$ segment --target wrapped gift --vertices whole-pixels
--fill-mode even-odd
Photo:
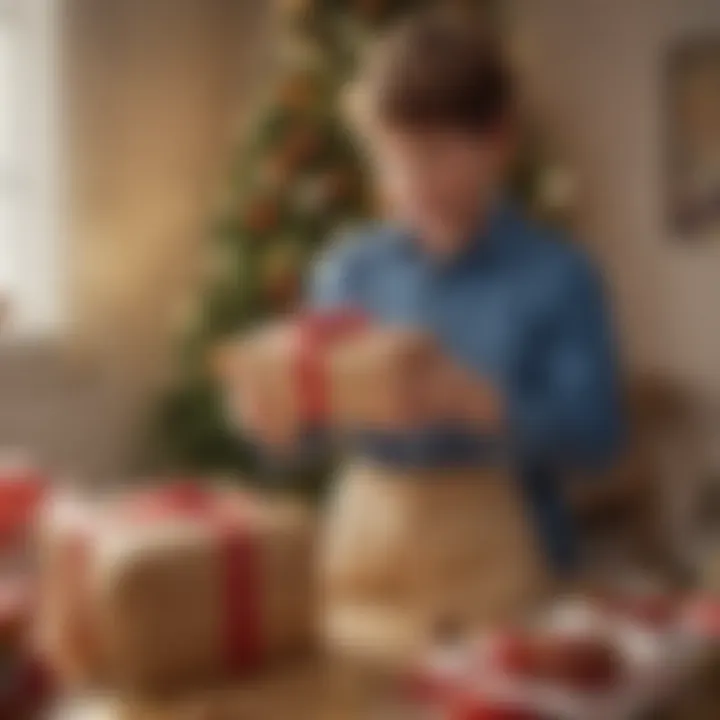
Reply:
[[[294,441],[306,430],[324,427],[330,414],[331,398],[328,358],[331,349],[349,335],[365,331],[365,319],[355,312],[340,312],[307,314],[265,326],[247,334],[239,340],[225,345],[219,352],[216,369],[228,391],[231,412],[238,400],[242,401],[250,389],[255,403],[255,411],[262,414],[260,421],[271,437]]]
[[[43,603],[41,621],[43,638],[49,654],[63,673],[79,680],[102,678],[122,687],[158,689],[224,674],[250,672],[268,661],[308,646],[313,628],[312,523],[305,510],[291,501],[263,499],[232,489],[204,489],[188,484],[123,495],[95,503],[64,498],[49,504],[41,528]]]
[[[231,403],[253,397],[253,411],[262,415],[259,421],[268,436],[285,440],[296,440],[308,430],[328,428],[402,428],[421,422],[423,418],[419,401],[427,381],[427,368],[440,359],[437,350],[427,335],[415,331],[374,327],[357,313],[339,312],[304,316],[261,328],[221,351],[218,368],[227,388]]]
[[[458,633],[481,624],[503,621],[537,602],[546,589],[544,569],[514,481],[503,469],[400,471],[372,465],[351,465],[338,481],[329,509],[321,550],[324,600],[323,628],[326,641],[333,649],[396,663],[425,647],[438,635]]]
[[[528,623],[508,630],[470,636],[457,643],[437,647],[417,662],[403,675],[399,693],[417,712],[410,716],[425,717],[429,708],[444,718],[465,717],[483,717],[487,707],[510,709],[512,717],[557,718],[561,720],[634,720],[670,706],[700,676],[709,657],[701,632],[681,620],[686,611],[681,603],[676,603],[678,623],[674,625],[650,626],[637,620],[633,608],[627,615],[617,610],[627,602],[621,598],[612,608],[581,599],[560,602]],[[493,711],[488,717],[506,717]]]
[[[23,454],[15,451],[0,452],[0,542],[3,552],[17,550],[26,538],[26,534],[33,522],[47,487],[47,479],[44,473]]]
[[[51,694],[51,678],[44,665],[33,651],[30,630],[34,601],[32,584],[25,578],[20,576],[8,576],[0,579],[0,717],[16,720],[28,720],[39,716]]]
[[[404,430],[422,427],[439,419],[433,416],[432,385],[444,364],[442,355],[432,339],[421,331],[397,328],[372,328],[364,333],[349,337],[343,342],[337,344],[328,356],[331,422],[340,429],[355,430]]]

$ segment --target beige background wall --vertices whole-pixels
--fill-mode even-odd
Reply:
[[[66,166],[70,173],[69,258],[72,272],[73,318],[77,336],[95,351],[144,368],[156,366],[183,295],[194,284],[199,267],[198,248],[206,233],[206,221],[228,165],[231,148],[255,90],[266,77],[272,61],[272,48],[269,42],[272,3],[249,0],[66,0],[65,29],[65,116],[69,141]]]
[[[72,378],[48,370],[47,357],[0,362],[0,390],[4,399],[0,420],[0,440],[43,448],[67,467],[117,468],[134,431],[139,406],[147,399],[146,382],[162,365],[179,299],[193,286],[204,222],[222,180],[233,139],[252,105],[251,100],[271,70],[274,41],[272,2],[263,0],[66,0],[65,48],[67,163],[71,178],[69,231],[75,336],[104,373],[111,366],[119,373],[110,378],[73,374]],[[702,391],[720,392],[720,241],[690,248],[673,241],[663,220],[662,64],[673,38],[720,28],[719,0],[515,0],[525,27],[523,49],[541,110],[579,177],[581,238],[607,270],[627,360],[636,367],[664,369]],[[39,387],[38,376],[57,388]]]
[[[272,32],[271,3],[243,0],[69,0],[67,44],[72,141],[73,199],[72,236],[78,325],[84,338],[112,353],[122,352],[131,338],[151,367],[164,347],[178,298],[192,283],[204,218],[221,183],[231,139],[255,89],[266,76],[276,39]],[[606,268],[616,304],[624,350],[633,366],[661,368],[692,384],[720,390],[720,326],[713,313],[720,300],[720,240],[691,248],[673,240],[663,218],[662,78],[664,58],[674,39],[720,27],[720,3],[715,0],[515,0],[525,32],[523,45],[541,109],[578,175],[580,190],[579,217],[582,237]]]
[[[517,5],[525,27],[523,47],[544,110],[577,171],[581,194],[580,217],[583,238],[607,270],[617,308],[624,346],[629,360],[636,366],[661,368],[703,391],[720,392],[720,240],[690,247],[675,241],[663,219],[663,117],[662,94],[663,64],[667,51],[675,39],[714,31],[720,39],[720,2],[716,0],[518,0]]]
[[[59,254],[70,271],[71,317],[71,360],[52,342],[1,348],[0,360],[0,447],[22,447],[57,473],[97,479],[123,473],[145,433],[144,421],[157,382],[162,376],[177,308],[195,283],[200,247],[216,190],[222,188],[230,152],[254,96],[272,68],[271,3],[260,0],[60,0],[63,11],[62,116],[67,146],[63,147],[64,193],[68,201],[67,245]]]

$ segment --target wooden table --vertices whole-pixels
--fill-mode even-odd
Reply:
[[[141,702],[124,702],[110,698],[87,698],[65,703],[51,720],[406,720],[402,713],[391,711],[383,700],[387,690],[387,682],[341,668],[317,661],[306,661],[265,676],[227,687],[188,693],[179,698]],[[714,667],[678,699],[673,708],[653,716],[652,720],[718,720],[720,716],[720,667]]]
[[[121,701],[113,697],[82,698],[64,703],[51,720],[365,720],[378,717],[380,692],[355,676],[317,661],[306,661],[268,675],[230,686],[187,693],[181,697],[150,701]]]

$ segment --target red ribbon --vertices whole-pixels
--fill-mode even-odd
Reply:
[[[720,642],[720,597],[711,595],[700,597],[689,601],[684,611],[685,618],[685,622],[689,624],[690,628],[702,636],[707,638],[715,643]]]
[[[254,668],[263,660],[265,645],[262,605],[262,571],[257,537],[242,518],[243,510],[239,502],[229,508],[213,491],[191,482],[184,481],[171,485],[135,494],[122,506],[122,513],[132,521],[160,522],[182,517],[207,523],[215,530],[222,558],[223,573],[221,595],[223,603],[224,652],[226,665],[232,672]]]
[[[31,527],[34,517],[44,498],[48,485],[47,478],[39,471],[29,468],[0,468],[0,544],[5,547],[17,539]]]
[[[451,702],[447,714],[443,716],[448,720],[541,720],[539,715],[531,711],[511,705],[490,701],[469,694],[455,698]]]
[[[310,314],[299,319],[297,327],[297,342],[295,360],[295,382],[300,416],[303,422],[311,425],[324,423],[330,411],[331,403],[327,364],[327,350],[339,341],[364,329],[367,324],[365,316],[357,311],[347,310]]]

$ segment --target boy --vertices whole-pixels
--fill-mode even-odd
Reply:
[[[531,222],[502,195],[512,156],[512,89],[508,74],[490,44],[476,29],[449,16],[425,15],[406,24],[376,55],[361,82],[365,112],[363,131],[393,217],[390,223],[366,230],[333,249],[317,267],[311,294],[317,307],[358,306],[378,321],[426,327],[438,338],[447,355],[472,372],[449,375],[439,395],[456,416],[458,408],[483,419],[489,434],[508,438],[545,555],[558,573],[573,572],[578,560],[578,548],[569,513],[559,491],[563,472],[610,459],[616,447],[621,426],[613,352],[598,278],[582,253]],[[424,465],[463,462],[474,451],[468,444],[436,431],[426,436],[366,437],[362,451],[367,457]]]

